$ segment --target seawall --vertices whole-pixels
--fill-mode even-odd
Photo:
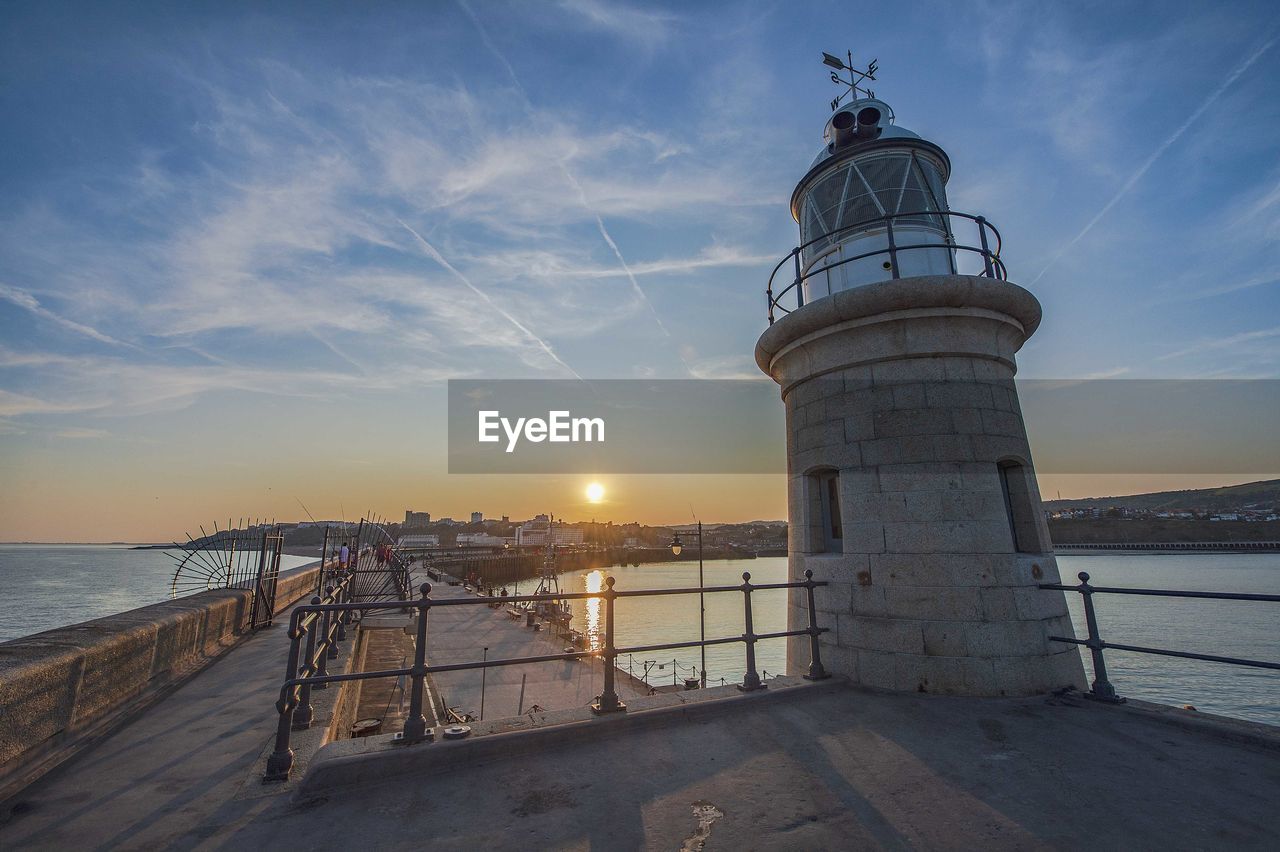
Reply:
[[[0,802],[20,790],[164,695],[228,651],[248,635],[252,593],[247,590],[213,590],[0,643]],[[281,573],[277,584],[276,615],[317,589],[320,562]]]

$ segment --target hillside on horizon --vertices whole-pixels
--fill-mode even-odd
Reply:
[[[1280,506],[1280,478],[1217,488],[1179,490],[1117,496],[1094,497],[1074,499],[1043,500],[1044,509],[1051,511],[1096,507],[1110,507],[1153,510],[1197,508],[1212,511],[1226,511],[1252,505],[1268,507]]]

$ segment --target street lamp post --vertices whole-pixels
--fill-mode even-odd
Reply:
[[[705,586],[703,575],[703,537],[701,521],[697,521],[697,532],[699,579],[700,635],[701,668],[700,679],[700,687],[706,689],[707,683],[705,621],[705,598],[702,590]],[[683,546],[678,531],[673,537],[671,544],[672,554],[678,556],[682,553]]]

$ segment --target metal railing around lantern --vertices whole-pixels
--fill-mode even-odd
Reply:
[[[983,262],[982,276],[1006,281],[1007,271],[1001,257],[1002,239],[998,229],[983,217],[955,211],[938,210],[887,214],[844,226],[823,234],[795,248],[776,265],[769,278],[766,290],[768,321],[771,326],[775,320],[777,311],[787,314],[804,304],[804,283],[810,279],[856,261],[887,254],[887,271],[891,280],[900,278],[899,254],[919,250],[944,249],[951,253],[962,251],[980,255]],[[888,246],[803,270],[802,255],[810,248],[825,241],[838,243],[840,238],[860,231],[875,235],[878,226],[882,226]],[[911,220],[907,233],[913,241],[923,229],[936,230],[939,236],[938,241],[898,244],[894,223],[898,220]],[[957,240],[951,224],[954,217],[977,224],[978,245],[968,245]],[[793,280],[775,294],[774,283],[778,274],[789,261],[793,270]],[[782,298],[795,291],[795,308],[782,306]],[[954,254],[951,254],[951,273],[955,274]],[[930,224],[922,225],[921,220],[929,220]]]
[[[383,678],[409,678],[410,707],[399,742],[410,744],[431,741],[432,735],[423,712],[426,676],[439,673],[599,657],[603,662],[603,690],[591,705],[593,712],[603,715],[627,710],[615,688],[618,656],[702,646],[744,643],[747,669],[739,688],[744,691],[766,689],[756,668],[755,646],[758,641],[808,635],[811,661],[805,679],[817,680],[829,677],[821,662],[819,636],[830,629],[818,626],[814,589],[828,584],[812,578],[812,571],[805,570],[804,580],[779,583],[753,584],[747,572],[741,585],[616,591],[614,578],[607,577],[603,591],[548,594],[431,599],[431,584],[422,583],[418,600],[350,601],[349,578],[309,604],[295,607],[291,614],[288,634],[291,642],[284,679],[276,706],[279,716],[274,749],[268,759],[263,783],[288,780],[295,758],[290,744],[291,731],[309,728],[313,718],[310,705],[310,690],[327,688],[329,684]],[[434,665],[426,664],[428,612],[436,607],[603,600],[603,645],[600,649],[523,657]],[[739,636],[623,647],[615,646],[614,601],[620,598],[737,592],[743,596],[744,632]],[[409,667],[328,675],[325,662],[338,656],[337,644],[345,639],[345,626],[355,614],[410,609],[415,616],[414,663]],[[807,628],[758,634],[754,631],[752,593],[777,589],[805,589],[809,620]]]
[[[1103,653],[1105,649],[1212,662],[1280,671],[1280,663],[1184,651],[1146,647],[1108,642],[1101,638],[1093,601],[1093,594],[1108,594],[1245,601],[1280,602],[1280,595],[1093,586],[1088,573],[1079,572],[1079,585],[1067,585],[1059,583],[1038,583],[1040,589],[1080,593],[1082,599],[1088,638],[1082,639],[1050,636],[1048,640],[1087,647],[1091,652],[1094,677],[1088,697],[1111,703],[1119,703],[1126,700],[1118,696],[1108,677]]]

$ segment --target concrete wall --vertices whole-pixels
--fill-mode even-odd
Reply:
[[[1012,284],[962,275],[897,280],[842,292],[803,307],[772,326],[757,344],[757,362],[780,384],[787,414],[791,574],[809,569],[831,583],[814,594],[820,623],[831,628],[820,640],[827,669],[869,686],[896,690],[975,695],[1024,695],[1085,682],[1077,648],[1047,640],[1049,635],[1073,635],[1063,593],[1040,590],[1035,585],[1060,579],[1040,505],[1028,442],[1013,381],[1015,354],[1040,321],[1039,305],[1029,293]],[[827,541],[819,474],[837,471],[842,538],[838,543]],[[788,671],[802,673],[810,659],[807,636],[790,639]],[[808,625],[804,596],[793,592],[788,615],[789,630]],[[1001,465],[1011,465],[1004,477],[1011,499],[1006,504]]]
[[[13,794],[225,652],[247,635],[252,594],[242,590],[210,591],[0,643],[0,801]],[[319,563],[281,574],[277,588],[276,613],[315,593]]]

